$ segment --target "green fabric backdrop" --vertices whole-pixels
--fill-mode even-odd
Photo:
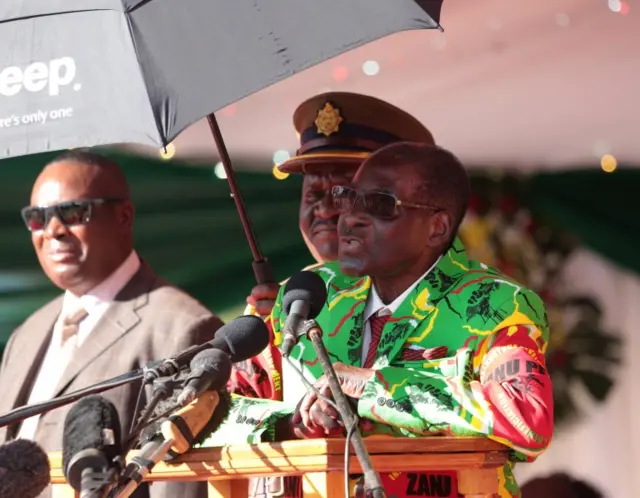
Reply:
[[[214,175],[213,168],[191,167],[171,162],[120,155],[109,152],[123,168],[129,180],[137,212],[135,230],[137,250],[158,273],[195,296],[212,310],[228,319],[241,313],[246,295],[254,283],[251,267],[251,256],[227,183]],[[32,184],[42,167],[54,154],[47,154],[0,161],[0,225],[2,232],[0,247],[0,347],[4,346],[11,332],[31,313],[60,292],[46,278],[40,268],[32,247],[30,237],[19,215],[19,209],[28,204]],[[272,262],[277,278],[284,278],[312,261],[297,230],[297,211],[299,200],[300,179],[293,176],[282,182],[267,174],[239,173],[237,177],[263,251]]]
[[[596,168],[563,172],[539,174],[532,176],[528,184],[526,200],[534,213],[575,233],[583,244],[600,253],[619,265],[640,274],[640,258],[636,252],[640,246],[640,169],[620,167],[613,173],[607,174]]]

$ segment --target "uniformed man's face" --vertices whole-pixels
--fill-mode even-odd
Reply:
[[[303,237],[307,246],[317,262],[325,262],[338,260],[338,242],[337,225],[339,212],[334,208],[331,196],[331,188],[336,185],[346,185],[350,183],[359,165],[350,166],[342,165],[332,168],[325,165],[306,166],[303,180],[302,195],[299,214],[299,226]]]

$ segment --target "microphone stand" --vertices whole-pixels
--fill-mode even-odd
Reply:
[[[0,417],[0,427],[4,427],[14,423],[20,422],[33,416],[39,415],[52,410],[56,408],[70,404],[84,397],[114,389],[123,385],[135,382],[144,378],[146,369],[140,369],[135,371],[124,374],[114,378],[51,400],[17,408]]]
[[[341,417],[348,429],[353,428],[351,443],[362,468],[364,476],[364,484],[366,496],[371,496],[375,498],[386,498],[386,494],[378,473],[374,469],[370,456],[357,427],[358,418],[354,413],[345,394],[342,390],[322,338],[323,332],[315,320],[308,320],[302,323],[301,335],[306,335],[312,343],[326,378]]]
[[[151,362],[143,368],[132,371],[102,382],[47,401],[24,406],[12,410],[0,417],[0,428],[22,421],[26,419],[72,403],[86,396],[97,394],[128,384],[141,380],[145,385],[153,383],[157,378],[173,375],[188,367],[188,361],[200,351],[207,348],[209,344],[197,345],[164,360]]]

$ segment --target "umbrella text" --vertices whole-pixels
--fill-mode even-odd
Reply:
[[[41,62],[35,62],[23,69],[17,66],[6,67],[0,71],[0,95],[7,97],[11,97],[17,95],[23,88],[27,91],[32,92],[39,92],[47,89],[49,96],[54,96],[59,95],[61,87],[71,84],[74,80],[76,76],[76,64],[73,58],[69,57],[64,57],[52,60],[47,63]],[[80,85],[75,83],[74,88],[76,91],[80,89]]]
[[[47,121],[73,117],[73,108],[64,108],[62,109],[55,109],[47,111],[39,110],[36,112],[20,116],[14,115],[6,117],[0,117],[0,128],[7,128],[22,125],[41,124],[45,124]]]

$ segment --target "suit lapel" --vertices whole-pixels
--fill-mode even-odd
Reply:
[[[81,346],[75,351],[56,388],[55,396],[61,395],[76,378],[84,370],[98,357],[107,353],[110,347],[130,331],[141,321],[137,311],[148,303],[150,287],[155,276],[143,261],[140,269],[119,293]]]
[[[451,248],[443,256],[436,266],[415,288],[392,315],[383,330],[379,346],[379,357],[386,357],[386,364],[390,363],[400,355],[406,342],[420,342],[431,333],[438,314],[438,305],[447,295],[457,281],[468,269],[468,260],[463,246],[460,240],[456,238]]]
[[[29,331],[28,335],[23,333],[18,337],[12,347],[10,360],[12,364],[9,368],[12,372],[13,377],[7,385],[3,395],[4,399],[2,404],[9,410],[27,403],[30,391],[46,354],[51,338],[54,325],[60,313],[62,306],[63,296],[60,296],[34,315],[26,326]],[[11,432],[19,426],[15,425],[7,429]],[[38,343],[39,347],[33,348],[34,344]]]

